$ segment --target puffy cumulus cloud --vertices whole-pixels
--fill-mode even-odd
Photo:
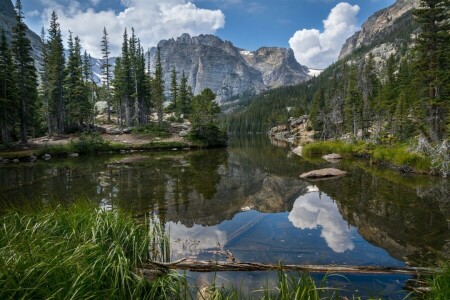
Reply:
[[[43,17],[44,24],[49,24],[50,17],[52,10],[56,10],[64,34],[70,30],[81,39],[83,48],[96,57],[101,57],[100,42],[104,26],[108,29],[112,54],[119,55],[121,46],[124,28],[130,29],[133,27],[144,48],[155,46],[160,40],[179,36],[184,33],[194,35],[214,33],[225,25],[225,17],[221,10],[211,10],[199,8],[195,4],[181,0],[120,0],[125,8],[122,12],[115,12],[111,10],[97,11],[91,8],[83,9],[79,1],[71,0],[65,7],[50,0],[40,0],[48,4]]]
[[[315,190],[310,190],[312,191],[300,197],[295,201],[294,206],[288,217],[290,221],[296,228],[303,229],[315,229],[319,227],[321,228],[321,235],[332,250],[337,253],[342,253],[348,250],[353,250],[355,246],[352,240],[352,236],[351,231],[339,212],[337,205],[327,196]]]
[[[336,5],[331,11],[328,17],[324,22],[324,31],[322,32],[316,29],[304,29],[297,31],[289,41],[290,46],[293,50],[296,58],[300,63],[309,67],[321,69],[325,68],[335,61],[338,57],[342,46],[347,39],[358,30],[357,22],[357,16],[360,10],[359,5],[352,5],[343,2]]]

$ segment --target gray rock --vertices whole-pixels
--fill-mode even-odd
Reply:
[[[342,158],[343,157],[339,154],[338,154],[332,153],[334,154],[325,155],[321,157],[329,162],[335,163],[336,162],[340,161]]]
[[[302,156],[303,147],[301,146],[298,147],[292,150],[292,153],[296,154],[294,155]]]
[[[300,178],[305,179],[317,179],[330,178],[346,176],[347,172],[332,168],[328,168],[326,169],[316,170],[300,175]]]
[[[79,157],[79,153],[71,153],[73,154],[69,154],[69,158],[78,158]]]
[[[49,154],[44,154],[43,157],[44,160],[49,160],[53,157]]]
[[[180,132],[179,135],[181,137],[185,137],[189,135],[189,132],[185,130],[184,130]]]
[[[130,128],[126,128],[122,130],[122,133],[126,134],[130,134],[131,133],[133,129],[129,127]]]
[[[18,159],[13,159],[13,163],[18,163],[21,161]]]

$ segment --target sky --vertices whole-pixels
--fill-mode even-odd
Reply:
[[[100,42],[104,26],[108,31],[113,55],[119,55],[124,27],[134,27],[136,34],[145,48],[156,46],[161,39],[175,38],[186,32],[192,35],[207,34],[214,34],[240,48],[253,51],[263,46],[291,47],[300,63],[312,68],[325,68],[336,60],[344,41],[353,34],[372,13],[392,4],[396,0],[221,0],[128,0],[22,0],[27,25],[39,34],[42,27],[48,27],[50,14],[53,10],[57,12],[63,33],[67,36],[69,30],[80,37],[83,48],[96,57],[101,57]]]

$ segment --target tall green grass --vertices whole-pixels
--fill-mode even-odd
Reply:
[[[426,296],[427,299],[434,300],[446,300],[450,299],[450,263],[444,268],[444,272],[431,278],[428,280],[428,284],[431,288],[431,292]]]
[[[152,257],[154,237],[150,235],[148,225],[139,225],[128,215],[119,211],[107,211],[90,206],[77,204],[68,209],[61,207],[22,212],[8,212],[0,217],[0,299],[158,299],[162,288],[156,283],[152,283],[136,273],[136,269]],[[174,286],[179,277],[165,277],[166,282],[165,287]],[[170,289],[164,289],[166,295],[174,292]]]
[[[367,143],[359,143],[351,144],[340,141],[326,141],[313,143],[304,146],[302,154],[307,158],[317,155],[329,154],[334,153],[338,153],[344,156],[365,156],[370,157],[371,161],[376,164],[386,164],[401,168],[408,167],[417,172],[432,172],[432,164],[430,159],[425,157],[422,155],[409,151],[407,145],[398,144],[390,146],[379,145],[375,145]]]

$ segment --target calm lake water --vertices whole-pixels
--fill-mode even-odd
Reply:
[[[56,201],[71,202],[81,198],[87,198],[108,209],[119,207],[139,215],[151,213],[164,223],[171,240],[171,256],[173,260],[187,257],[202,260],[225,259],[220,251],[229,250],[238,261],[249,262],[296,264],[328,264],[373,265],[400,267],[408,264],[414,266],[435,266],[439,261],[450,260],[450,181],[426,176],[406,175],[385,169],[372,167],[365,161],[342,161],[335,166],[349,172],[348,177],[311,183],[299,179],[300,173],[332,165],[320,159],[308,161],[291,154],[287,146],[271,142],[264,136],[248,138],[234,138],[228,149],[186,152],[176,151],[156,153],[143,153],[39,162],[33,164],[5,165],[0,166],[0,203],[52,202]],[[354,276],[347,276],[351,283],[341,278],[335,279],[337,285],[359,295],[380,295],[390,298],[402,298],[407,294],[401,290],[408,276]],[[259,288],[268,281],[275,280],[277,274],[252,272],[248,273],[195,274],[189,274],[194,282],[211,281],[214,276],[220,284],[246,282],[246,288]]]

